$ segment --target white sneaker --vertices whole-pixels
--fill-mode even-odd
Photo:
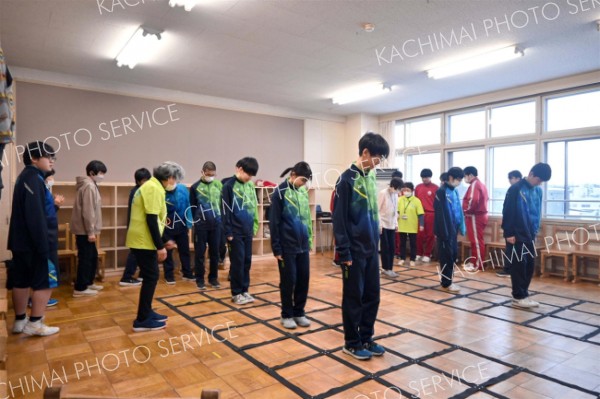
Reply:
[[[528,298],[530,302],[533,306],[534,307],[539,307],[539,302],[533,300],[528,297],[527,300]]]
[[[29,335],[43,336],[47,336],[55,334],[59,332],[60,328],[58,327],[52,327],[48,326],[43,323],[43,319],[33,322],[28,322],[23,329],[23,333]]]
[[[95,290],[98,291],[103,290],[104,287],[100,285],[92,284],[90,286],[89,284],[87,288],[91,290]]]
[[[26,317],[25,319],[21,320],[15,320],[15,322],[12,331],[13,334],[19,334],[23,332],[24,328],[28,322],[28,318]]]
[[[399,260],[397,263],[397,265],[404,266],[405,262],[404,260]]]
[[[410,261],[410,267],[415,267],[415,261]]]
[[[421,261],[425,263],[429,263],[431,260],[431,258],[426,256],[423,256],[421,259]]]
[[[512,306],[514,307],[523,308],[525,309],[535,307],[540,305],[537,302],[533,301],[528,298],[525,298],[521,299],[513,299],[512,302]]]
[[[477,272],[478,270],[472,263],[468,263],[464,265],[464,269],[466,272],[473,273]]]
[[[81,291],[74,290],[73,293],[73,297],[95,296],[99,293],[97,292],[99,291],[88,288],[88,289]]]
[[[248,299],[242,294],[239,294],[232,297],[232,302],[237,305],[243,305],[249,303]]]
[[[281,317],[280,322],[284,328],[289,329],[293,329],[297,328],[297,325],[293,318],[282,318]]]
[[[241,295],[245,296],[243,297],[246,298],[248,303],[254,302],[256,300],[247,292],[246,292]]]
[[[303,327],[309,327],[311,324],[310,320],[305,316],[300,316],[302,317],[294,317],[293,319],[298,326]]]
[[[460,292],[460,287],[457,285],[453,283],[450,286],[446,287],[441,287],[442,290],[452,293],[456,293]]]
[[[394,278],[394,277],[398,277],[398,274],[396,273],[392,270],[383,270],[383,272],[386,276]]]
[[[416,261],[418,261],[422,260],[422,256],[417,255],[415,258]]]

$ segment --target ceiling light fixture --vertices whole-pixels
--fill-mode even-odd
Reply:
[[[132,69],[140,62],[144,62],[157,48],[163,32],[150,28],[144,26],[140,26],[124,46],[116,57],[117,66],[121,67],[125,65]]]
[[[392,91],[392,86],[383,84],[384,83],[371,83],[358,86],[335,93],[332,97],[332,102],[339,105],[362,100],[374,97]]]
[[[479,55],[454,62],[438,67],[426,71],[429,78],[436,79],[452,76],[504,62],[524,55],[523,50],[515,46],[510,46],[495,51],[484,53]]]
[[[179,6],[184,7],[185,11],[191,11],[196,4],[198,0],[169,0],[169,5],[172,7],[177,7]]]
[[[375,29],[375,25],[372,23],[364,23],[362,26],[363,30],[368,33],[370,33],[374,31]]]

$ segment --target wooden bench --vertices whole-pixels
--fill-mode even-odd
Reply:
[[[107,397],[92,396],[80,394],[71,394],[67,392],[68,390],[66,386],[61,386],[57,387],[47,387],[44,391],[43,399],[48,399],[114,399]],[[221,399],[220,390],[211,390],[205,389],[201,391],[200,399]]]
[[[578,279],[599,282],[600,280],[600,242],[599,237],[595,230],[593,231],[583,227],[581,227],[576,230],[578,234],[574,234],[574,240],[575,247],[573,251],[572,267],[573,277],[572,283],[578,282]],[[597,273],[596,277],[590,277],[587,272],[588,263],[587,260],[590,260],[598,265]],[[583,273],[579,273],[580,265],[583,269]]]
[[[562,273],[564,281],[569,281],[569,268],[571,265],[571,258],[573,254],[574,246],[572,238],[573,232],[578,228],[571,226],[554,226],[552,230],[552,236],[544,238],[545,244],[540,253],[541,270],[540,270],[542,278],[548,275],[560,275],[561,273],[557,271],[551,270],[546,274],[546,268],[548,260],[558,259],[562,260],[564,268]],[[550,238],[552,239],[550,244],[546,240]]]

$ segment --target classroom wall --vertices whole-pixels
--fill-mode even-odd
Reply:
[[[304,120],[263,115],[168,102],[18,81],[17,107],[18,111],[18,129],[17,145],[22,145],[33,140],[44,139],[57,150],[56,181],[73,181],[76,176],[85,174],[85,165],[92,159],[102,160],[108,167],[107,182],[132,182],[134,170],[140,167],[151,168],[162,161],[171,160],[180,163],[187,171],[186,184],[198,179],[203,162],[210,159],[217,164],[219,178],[233,174],[236,161],[245,156],[257,157],[260,166],[257,178],[278,182],[281,171],[304,157]],[[22,170],[21,162],[16,171]]]

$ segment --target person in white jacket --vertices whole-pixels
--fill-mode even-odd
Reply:
[[[76,178],[77,186],[77,192],[71,219],[71,230],[76,237],[76,243],[78,251],[78,259],[77,276],[74,288],[73,297],[94,296],[104,287],[94,284],[98,261],[98,254],[96,244],[97,236],[101,231],[102,225],[101,197],[97,184],[103,180],[107,170],[106,165],[97,159],[88,163],[86,167],[86,176],[80,176]]]
[[[393,264],[395,248],[395,235],[398,225],[397,217],[398,199],[398,193],[404,182],[399,178],[392,178],[389,187],[379,192],[378,197],[378,203],[380,222],[380,247],[381,263],[384,274],[390,277],[397,277],[397,275],[393,270]]]

